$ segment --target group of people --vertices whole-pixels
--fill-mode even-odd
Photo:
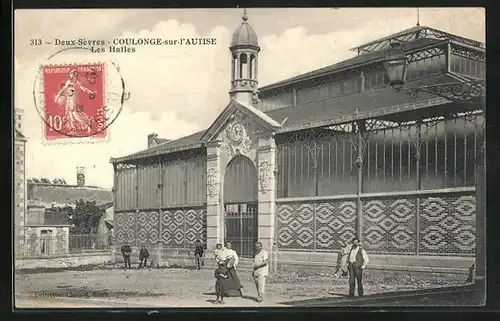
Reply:
[[[217,267],[214,274],[216,281],[215,287],[216,293],[216,303],[223,304],[224,302],[224,297],[232,297],[243,296],[242,290],[243,286],[238,277],[236,268],[239,262],[239,258],[235,250],[233,250],[230,242],[227,242],[225,248],[220,243],[216,245],[216,249],[214,254]],[[268,260],[268,254],[266,250],[264,250],[261,242],[256,242],[252,275],[257,291],[257,301],[262,303],[265,290],[265,285],[266,279],[269,273]]]
[[[130,245],[124,244],[126,245],[122,245],[121,250],[122,255],[124,260],[125,269],[127,269],[131,268],[131,261],[130,256],[132,251]],[[138,268],[145,267],[146,269],[147,261],[149,259],[150,255],[148,251],[145,246],[146,245],[142,245],[140,250],[139,253],[139,258],[140,262]]]
[[[217,266],[214,275],[216,281],[215,285],[216,299],[216,303],[220,304],[224,304],[224,297],[243,297],[243,286],[238,278],[237,267],[239,263],[239,258],[237,253],[232,247],[229,241],[224,247],[221,243],[217,244],[214,252],[215,260]],[[369,263],[369,258],[364,248],[362,247],[358,238],[354,238],[351,243],[340,250],[336,266],[335,277],[344,276],[349,276],[349,296],[354,297],[356,285],[357,283],[358,296],[363,296],[363,285],[362,283],[363,271]],[[268,263],[269,263],[268,253],[263,247],[261,242],[256,242],[252,275],[257,291],[257,301],[262,303],[265,290],[266,279],[269,273]],[[204,266],[205,248],[201,242],[197,239],[194,252],[196,264],[198,269]],[[131,268],[130,258],[131,250],[130,245],[122,245],[121,250],[125,264],[125,268]],[[140,249],[139,255],[140,263],[137,268],[146,267],[146,263],[150,255],[144,245]]]

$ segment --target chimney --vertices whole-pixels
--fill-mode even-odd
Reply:
[[[158,134],[156,133],[152,133],[148,135],[147,146],[149,148],[155,145],[156,145],[156,139],[158,136]]]
[[[83,167],[77,167],[77,186],[80,187],[84,187],[85,185],[85,168]]]
[[[23,116],[24,112],[23,109],[19,108],[15,108],[15,117],[14,121],[15,129],[16,129],[23,134]]]

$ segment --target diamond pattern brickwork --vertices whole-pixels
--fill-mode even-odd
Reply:
[[[316,249],[327,250],[332,250],[336,251],[349,243],[356,234],[356,206],[354,201],[333,201],[329,202],[316,203],[316,233],[315,235]]]
[[[314,249],[314,235],[315,231],[314,226],[314,216],[315,204],[311,202],[312,203],[290,203],[278,204],[277,208],[278,216],[277,225],[278,247],[280,248],[312,250]]]
[[[283,203],[278,205],[278,222],[277,226],[278,244],[279,248],[288,249],[294,249],[313,250],[315,249],[336,251],[352,239],[355,235],[355,220],[356,216],[355,203],[351,201],[324,201],[326,202]]]
[[[363,223],[362,242],[368,251],[373,251],[387,253],[415,252],[416,246],[416,198],[410,199],[401,198],[397,199],[380,199],[368,199],[363,202]]]
[[[446,196],[422,198],[420,210],[420,253],[439,254],[473,254],[475,250],[475,196],[446,195]]]
[[[198,239],[203,240],[206,233],[206,225],[204,225],[204,221],[206,218],[206,208],[199,208],[195,209],[178,209],[161,211],[161,242],[163,246],[172,247],[192,247],[195,241]]]
[[[157,244],[159,239],[159,216],[158,212],[154,211],[150,211],[146,212],[139,212],[137,218],[137,239],[138,245],[145,245],[149,246]]]
[[[116,242],[120,245],[127,244],[131,245],[135,245],[136,241],[136,220],[134,212],[119,212],[115,213],[116,227],[115,226],[116,232],[115,231]]]

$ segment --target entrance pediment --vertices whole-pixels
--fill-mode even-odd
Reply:
[[[252,143],[256,142],[256,137],[263,133],[267,133],[271,134],[281,127],[279,123],[264,113],[254,107],[245,105],[240,102],[233,99],[203,135],[201,139],[204,143],[216,140],[220,141],[227,150],[231,156],[248,153],[252,147]]]

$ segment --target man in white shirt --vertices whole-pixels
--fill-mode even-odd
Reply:
[[[258,302],[263,302],[263,296],[265,292],[265,286],[266,278],[269,273],[268,258],[268,252],[262,248],[262,242],[256,242],[255,247],[256,250],[254,259],[253,270],[252,274],[257,289],[258,299],[257,297]]]
[[[362,273],[365,268],[369,262],[369,260],[365,250],[361,246],[359,243],[359,239],[357,237],[353,239],[351,248],[348,255],[349,286],[349,296],[354,297],[356,282],[358,287],[358,296],[363,296]]]

